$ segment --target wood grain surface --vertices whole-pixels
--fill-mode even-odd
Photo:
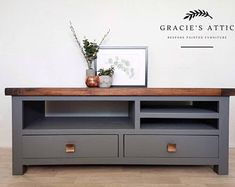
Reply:
[[[20,96],[235,96],[235,89],[210,88],[153,88],[131,87],[115,88],[117,87],[113,88],[5,88],[5,95]]]

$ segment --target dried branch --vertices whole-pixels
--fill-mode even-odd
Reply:
[[[77,36],[74,28],[71,21],[70,22],[70,28],[76,41],[76,42],[78,45],[83,55],[87,62],[89,69],[91,65],[88,60],[86,56],[83,48]]]
[[[99,47],[101,45],[110,32],[110,28],[105,35],[103,37],[99,44]]]

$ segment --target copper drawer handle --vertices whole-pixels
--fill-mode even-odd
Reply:
[[[65,148],[65,152],[68,153],[74,153],[75,151],[75,144],[66,144]]]
[[[167,144],[167,152],[170,153],[175,153],[176,151],[176,144],[172,144],[171,143]]]

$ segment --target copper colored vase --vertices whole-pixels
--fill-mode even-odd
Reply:
[[[87,87],[98,87],[99,83],[99,76],[88,76],[86,80],[86,83]]]

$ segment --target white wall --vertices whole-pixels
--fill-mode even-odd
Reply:
[[[159,30],[159,25],[168,23],[173,24],[180,24],[183,20],[181,19],[188,10],[199,8],[210,10],[217,18],[213,20],[229,24],[234,24],[235,16],[234,8],[235,4],[235,0],[197,0],[193,1],[183,0],[80,0],[19,0],[0,0],[0,122],[0,147],[4,147],[11,146],[11,98],[4,96],[4,87],[38,87],[42,86],[65,87],[80,87],[84,86],[85,66],[84,60],[75,44],[69,28],[69,20],[72,20],[81,39],[85,35],[89,38],[100,39],[109,27],[112,31],[103,45],[145,45],[149,46],[149,76],[148,87],[235,87],[235,78],[234,74],[235,70],[234,58],[235,40],[235,31],[228,33],[229,38],[225,41],[217,41],[212,44],[216,46],[214,49],[181,50],[179,46],[179,41],[170,41],[165,39],[165,34]],[[235,99],[231,99],[230,132],[230,145],[235,147]],[[182,42],[182,44],[187,44],[187,42]],[[198,23],[201,21],[199,17]]]

